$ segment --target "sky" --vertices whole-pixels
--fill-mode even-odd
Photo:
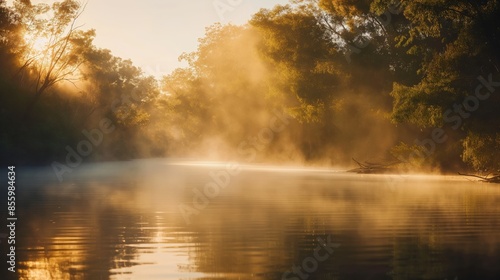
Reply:
[[[101,48],[110,49],[114,55],[131,60],[148,74],[159,76],[170,73],[173,69],[186,65],[178,61],[178,57],[184,52],[196,51],[198,38],[203,37],[206,27],[217,22],[239,24],[244,24],[261,8],[271,8],[277,4],[287,4],[290,0],[141,0],[87,0],[85,10],[79,20],[83,30],[96,29],[97,35],[94,41],[95,45]],[[57,1],[45,0],[32,0],[32,3],[46,3],[50,4]]]

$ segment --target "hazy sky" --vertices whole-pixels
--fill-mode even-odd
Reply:
[[[270,8],[277,4],[286,4],[289,0],[141,0],[88,0],[86,9],[79,22],[85,25],[81,28],[86,29],[93,28],[97,30],[97,36],[94,42],[98,47],[110,49],[114,55],[124,58],[130,58],[134,63],[150,73],[156,75],[169,72],[180,65],[178,58],[182,52],[195,50],[197,45],[197,39],[203,36],[206,27],[216,22],[241,24],[246,22],[251,16],[261,8]],[[43,0],[32,0],[32,3],[52,3],[57,1]],[[231,10],[217,12],[216,6],[230,8]]]

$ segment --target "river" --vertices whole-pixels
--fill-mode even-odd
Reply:
[[[278,167],[259,165],[245,165],[179,160],[142,160],[118,163],[89,164],[80,167],[61,183],[54,180],[50,169],[19,169],[17,185],[16,269],[20,279],[303,279],[353,280],[362,279],[500,279],[500,186],[469,181],[461,177],[429,175],[361,175],[323,168]]]

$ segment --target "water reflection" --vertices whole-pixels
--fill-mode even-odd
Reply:
[[[179,203],[191,204],[193,197],[193,188],[201,188],[210,181],[209,170],[219,170],[221,166],[186,164],[176,164],[150,161],[112,166],[104,173],[102,165],[84,167],[72,180],[61,185],[39,179],[23,182],[18,238],[19,270],[20,279],[282,279],[284,272],[301,268],[301,273],[287,274],[286,279],[327,279],[456,279],[499,279],[500,243],[500,192],[498,187],[468,182],[455,178],[403,176],[354,175],[328,171],[287,170],[272,170],[261,168],[247,168],[231,179],[231,183],[187,224],[178,210]],[[328,238],[341,245],[311,272],[305,271],[301,264],[313,254],[320,238]]]

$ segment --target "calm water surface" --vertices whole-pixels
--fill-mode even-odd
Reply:
[[[496,279],[500,279],[500,187],[453,177],[396,175],[360,175],[324,170],[243,166],[238,174],[224,164],[216,164],[152,160],[123,163],[87,165],[78,169],[62,183],[51,180],[47,170],[18,171],[18,195],[17,259],[19,279],[292,279]]]

